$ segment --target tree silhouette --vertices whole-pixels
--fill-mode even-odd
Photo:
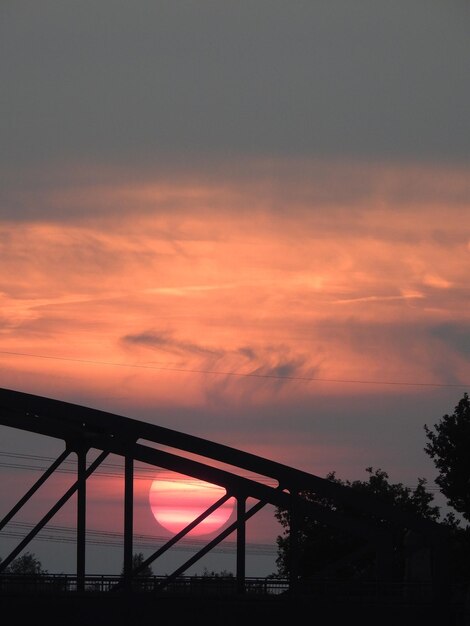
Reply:
[[[5,572],[11,574],[17,574],[35,576],[49,573],[43,569],[40,561],[36,557],[33,553],[27,552],[24,554],[14,559],[6,569]]]
[[[326,567],[342,559],[364,545],[364,540],[318,521],[310,512],[306,512],[300,521],[300,530],[298,538],[298,546],[299,558],[297,564],[298,572],[301,578],[322,574]],[[418,483],[414,490],[399,483],[390,483],[388,474],[383,470],[370,467],[365,469],[369,475],[367,480],[345,481],[337,478],[334,472],[327,475],[327,479],[362,492],[371,493],[380,497],[383,502],[408,512],[417,514],[424,518],[436,521],[439,517],[439,507],[433,505],[433,496],[426,488],[426,480],[422,478],[418,479]],[[277,537],[278,555],[276,560],[279,576],[288,576],[290,571],[290,526],[289,511],[277,507],[275,515],[284,530],[282,535]],[[352,562],[345,561],[334,570],[334,577],[339,578],[368,578],[374,576],[375,560],[372,552],[364,554]],[[373,519],[372,514],[359,514],[350,510],[326,497],[321,497],[313,492],[305,491],[300,495],[307,500],[332,510],[364,518]],[[395,573],[397,578],[403,578],[405,563],[405,554],[404,549],[395,553]]]
[[[145,558],[142,552],[133,554],[132,565],[132,571],[141,566],[145,559]],[[153,571],[150,565],[146,565],[136,576],[143,577],[150,577],[154,575]],[[124,575],[124,566],[121,571],[121,575]]]
[[[219,572],[213,571],[215,570],[209,571],[207,567],[204,567],[203,571],[202,576],[206,578],[208,577],[215,578],[233,578],[234,576],[233,572],[232,572],[228,570],[224,569]]]
[[[424,449],[426,453],[432,458],[436,467],[439,471],[439,475],[435,481],[443,494],[447,499],[447,503],[462,515],[466,520],[470,522],[470,402],[469,397],[466,392],[457,405],[452,415],[445,414],[440,421],[434,425],[434,431],[424,424],[426,435],[429,441]]]

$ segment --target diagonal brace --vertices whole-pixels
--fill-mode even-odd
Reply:
[[[0,564],[0,572],[4,571],[8,566],[27,545],[74,494],[77,490],[79,485],[78,479],[68,490],[44,516],[38,523],[19,544]],[[103,451],[97,458],[87,469],[85,475],[86,480],[104,460],[108,456],[109,452]]]
[[[40,477],[21,499],[14,506],[0,522],[0,531],[16,514],[30,499],[52,474],[61,464],[72,451],[67,448],[51,465]]]
[[[194,555],[158,585],[158,589],[163,589],[171,582],[216,546],[224,539],[237,529],[240,520],[238,519],[234,522]],[[256,504],[245,513],[244,518],[245,522],[265,506],[269,502],[265,501],[260,501]]]
[[[205,511],[189,524],[149,557],[133,571],[134,576],[150,564],[170,548],[187,534],[200,523],[226,502],[226,501],[232,497],[230,494],[225,494]]]
[[[226,502],[226,501],[232,497],[231,495],[227,493],[209,507],[182,530],[171,538],[162,546],[132,571],[132,576],[138,575],[140,571],[141,571],[147,567],[187,534],[200,523]],[[117,590],[122,587],[122,581],[113,586],[112,591]]]

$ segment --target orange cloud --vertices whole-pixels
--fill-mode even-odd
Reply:
[[[453,342],[432,330],[441,324],[470,324],[467,311],[469,266],[468,241],[469,216],[468,171],[450,168],[267,160],[190,172],[145,173],[130,184],[130,177],[108,172],[100,182],[100,170],[90,182],[80,173],[41,189],[38,202],[49,208],[40,219],[4,220],[1,226],[2,265],[0,272],[2,363],[5,386],[42,390],[46,395],[89,394],[96,398],[132,398],[143,407],[150,402],[166,406],[257,405],[299,396],[309,399],[332,385],[306,385],[304,379],[439,382],[466,382],[469,368]],[[19,204],[35,202],[29,192],[9,191]]]

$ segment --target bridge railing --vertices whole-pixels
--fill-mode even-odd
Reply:
[[[99,595],[114,592],[122,593],[130,590],[134,593],[152,594],[167,596],[222,596],[235,595],[240,592],[235,576],[181,576],[169,582],[166,576],[134,577],[129,587],[124,585],[122,575],[86,575],[84,591],[80,591],[76,575],[60,574],[23,575],[17,574],[1,574],[0,579],[0,596],[38,594],[49,594],[53,595],[86,593]],[[430,583],[406,583],[382,581],[360,581],[313,580],[299,582],[291,592],[300,596],[307,596],[321,603],[330,602],[357,602],[361,603],[384,602],[415,605],[432,603],[435,591]],[[270,577],[247,577],[245,581],[244,594],[251,596],[274,597],[289,593],[289,582],[286,578]],[[466,594],[470,592],[466,584],[451,586],[451,601],[459,604],[465,601]]]
[[[215,595],[236,594],[238,590],[236,577],[230,576],[181,576],[167,583],[167,576],[154,576],[146,577],[136,576],[131,583],[131,591],[138,593],[151,593],[187,595]],[[2,574],[0,578],[0,594],[23,594],[38,593],[45,594],[77,593],[79,588],[76,575],[60,574],[23,575],[19,574]],[[289,587],[287,579],[272,578],[246,577],[245,582],[245,593],[252,595],[278,595],[287,591]],[[122,576],[114,575],[86,575],[84,590],[87,593],[103,594],[118,589],[124,592],[123,580]]]

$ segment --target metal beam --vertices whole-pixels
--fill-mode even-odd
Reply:
[[[86,556],[86,464],[87,448],[82,448],[77,450],[77,541],[76,545],[77,553],[76,559],[77,579],[77,591],[84,591],[85,585],[85,580],[86,566],[85,562]]]
[[[245,508],[246,504],[246,499],[244,495],[239,495],[237,498],[237,520],[236,524],[237,538],[236,576],[237,580],[237,593],[242,595],[245,591],[245,586],[246,564],[245,560],[246,552],[246,512]]]
[[[294,491],[290,495],[289,520],[289,589],[291,593],[295,590],[299,575],[299,520],[299,494]]]
[[[134,460],[132,456],[128,454],[125,457],[124,486],[124,572],[123,570],[125,588],[131,589],[131,584],[133,571],[133,492],[134,470]]]

